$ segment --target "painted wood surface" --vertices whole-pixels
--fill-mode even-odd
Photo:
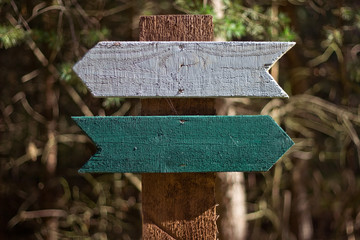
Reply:
[[[141,117],[72,117],[75,121],[95,143],[98,149],[97,153],[81,168],[79,172],[158,172],[162,173],[173,172],[205,172],[266,171],[293,145],[292,141],[282,129],[268,116],[143,116]]]
[[[74,67],[75,71],[88,87],[94,96],[100,97],[109,96],[134,97],[288,97],[268,72],[272,65],[287,51],[296,43],[290,42],[100,42],[89,51]]]

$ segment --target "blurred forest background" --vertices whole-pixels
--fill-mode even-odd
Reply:
[[[283,57],[271,72],[289,95],[289,99],[224,99],[222,114],[270,114],[297,143],[268,173],[245,173],[243,185],[246,190],[246,239],[343,239],[354,240],[360,238],[360,108],[360,2],[356,0],[221,0],[178,0],[174,1],[158,0],[54,0],[50,1],[0,0],[0,239],[141,239],[141,178],[135,174],[78,174],[77,171],[95,151],[95,147],[73,122],[69,116],[116,115],[138,115],[140,108],[139,100],[114,98],[94,99],[72,71],[72,66],[99,40],[138,40],[138,16],[160,14],[210,14],[214,16],[215,32],[218,39],[235,40],[259,40],[296,41],[297,45]]]

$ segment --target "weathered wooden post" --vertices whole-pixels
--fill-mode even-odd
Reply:
[[[217,228],[216,223],[215,178],[215,173],[148,173],[142,174],[142,199],[143,221],[143,239],[216,239]],[[162,16],[145,16],[140,18],[139,29],[140,27],[140,41],[213,41],[213,26],[212,17],[208,15],[198,16],[200,15],[164,15]],[[199,99],[185,98],[153,98],[142,100],[142,115],[215,115],[214,98],[203,98]],[[178,161],[174,151],[171,155],[173,161]],[[178,92],[181,95],[185,89],[179,87]],[[184,62],[184,66],[178,67],[186,67]]]
[[[74,68],[95,96],[109,96],[138,97],[142,98],[142,116],[134,117],[73,117],[77,123],[97,145],[98,151],[80,170],[80,172],[142,172],[143,188],[143,239],[216,239],[215,182],[214,172],[237,171],[266,171],[294,144],[281,128],[268,116],[214,116],[214,97],[287,97],[286,93],[280,88],[267,71],[293,44],[284,42],[212,42],[213,29],[211,16],[170,15],[142,17],[140,21],[140,40],[149,42],[101,42],[92,49],[86,55]]]

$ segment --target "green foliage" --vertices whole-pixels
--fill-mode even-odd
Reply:
[[[293,41],[297,35],[291,30],[290,23],[290,19],[283,13],[279,15],[277,19],[272,18],[270,10],[266,10],[262,7],[257,5],[250,7],[245,7],[237,3],[227,2],[225,9],[224,18],[216,20],[221,27],[216,34],[222,34],[225,30],[227,39],[240,39],[244,37],[249,37],[260,40],[274,40]],[[274,32],[280,33],[274,35]]]
[[[291,30],[289,26],[285,26],[283,30],[279,33],[278,37],[278,41],[293,41],[295,40],[297,36],[295,32]]]
[[[60,80],[61,80],[74,87],[80,92],[84,94],[85,94],[88,92],[87,88],[83,82],[79,79],[75,73],[72,68],[73,66],[73,64],[68,62],[60,65],[59,70],[60,76]]]
[[[175,0],[175,4],[179,10],[193,14],[201,14],[214,15],[213,8],[211,5],[207,4],[206,5],[203,1],[197,0]]]
[[[339,14],[343,20],[348,21],[352,20],[354,16],[354,10],[349,7],[342,7],[338,10],[339,12]]]
[[[91,47],[97,43],[97,42],[105,40],[110,36],[110,31],[108,28],[104,27],[102,29],[98,30],[92,29],[88,31],[83,31],[82,34],[82,41],[87,47]]]
[[[235,21],[232,19],[227,18],[225,19],[224,20],[224,24],[219,26],[222,26],[222,29],[218,28],[217,27],[218,31],[224,31],[227,33],[225,34],[227,39],[231,39],[234,37],[239,39],[245,35],[246,33],[246,27],[242,21]]]
[[[239,40],[244,37],[250,37],[254,39],[264,40],[292,41],[297,37],[290,25],[290,18],[285,13],[281,13],[274,19],[271,15],[271,11],[267,8],[255,4],[250,7],[246,7],[239,2],[235,1],[223,1],[224,7],[224,17],[220,19],[217,18],[212,6],[201,1],[193,0],[177,0],[176,3],[179,9],[191,14],[209,14],[214,16],[215,34],[218,36],[224,36],[229,40]],[[274,35],[274,32],[278,32],[279,33]]]
[[[349,73],[350,80],[359,84],[360,84],[360,67],[359,69],[360,64],[360,60],[358,58],[356,61],[352,62],[347,65],[347,70]]]
[[[70,82],[73,78],[74,80],[74,71],[73,73],[72,68],[73,64],[69,63],[66,63],[62,64],[59,71],[60,73],[60,79],[66,82]]]
[[[65,41],[63,35],[58,33],[54,31],[46,31],[39,29],[32,29],[31,34],[32,39],[38,43],[41,44],[46,44],[48,48],[56,51],[60,51]]]
[[[111,98],[107,98],[103,101],[102,105],[105,109],[109,109],[112,108],[117,107],[117,108],[121,106],[121,102],[125,101],[124,100],[123,98],[115,97],[109,97]]]
[[[25,38],[27,34],[26,33],[20,26],[13,27],[11,26],[0,25],[0,47],[2,47],[6,49],[13,47],[21,43]]]

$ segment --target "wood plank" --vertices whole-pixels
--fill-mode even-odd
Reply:
[[[215,188],[215,177],[214,173],[168,173],[164,174],[150,173],[141,173],[143,194],[142,193],[143,231],[143,239],[217,239]],[[144,16],[140,17],[139,28],[139,41],[209,41],[213,40],[213,27],[212,16],[208,15],[158,15],[156,16]],[[214,115],[215,111],[214,106],[215,102],[215,98],[170,98],[166,99],[162,98],[154,98],[150,99],[141,99],[142,108],[141,115]],[[168,196],[172,196],[170,200]]]
[[[155,172],[159,173],[180,172],[235,172],[266,171],[293,145],[292,141],[282,129],[268,116],[140,116],[135,117],[73,117],[76,122],[94,142],[98,148],[98,152],[81,168],[79,172],[136,172],[140,173]]]
[[[74,70],[85,83],[93,94],[99,97],[110,96],[133,97],[288,97],[268,72],[271,66],[287,51],[296,43],[290,42],[116,42],[100,42],[93,48],[74,66]]]

